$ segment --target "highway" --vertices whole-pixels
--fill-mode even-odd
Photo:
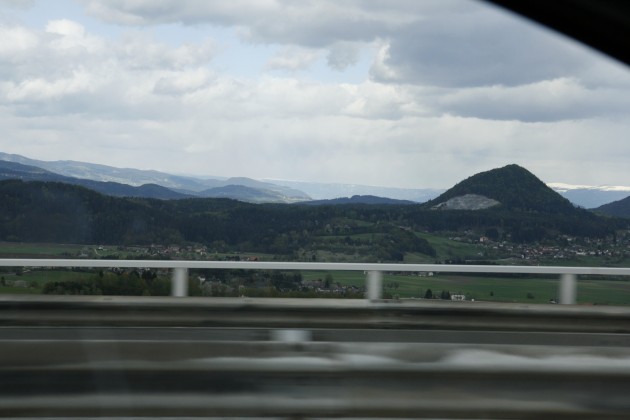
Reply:
[[[49,418],[53,417],[108,418],[158,417],[167,418],[454,418],[627,418],[630,411],[630,309],[615,307],[581,307],[573,305],[519,305],[467,302],[261,299],[2,296],[0,306],[0,418]]]
[[[315,329],[298,330],[310,342],[359,343],[408,343],[443,344],[518,345],[600,347],[630,347],[630,334],[558,332],[480,331],[373,329],[340,329],[321,328]],[[0,345],[9,342],[28,342],[39,341],[43,343],[58,342],[139,342],[181,342],[193,345],[221,342],[262,342],[283,340],[277,333],[284,330],[258,328],[147,327],[4,327],[0,329]]]

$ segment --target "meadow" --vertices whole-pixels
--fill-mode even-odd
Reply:
[[[447,291],[451,294],[464,294],[467,300],[524,303],[548,303],[553,300],[557,300],[559,279],[555,277],[498,277],[445,274],[438,274],[422,276],[402,274],[384,274],[383,279],[383,291],[386,296],[402,298],[423,298],[429,288],[434,296],[440,296],[441,291]],[[615,280],[578,277],[578,303],[583,304],[608,305],[630,305],[630,280]],[[343,271],[331,272],[333,284],[350,285],[361,287],[365,285],[366,276],[363,272]],[[324,279],[328,272],[322,271],[305,271],[301,273],[305,280]]]
[[[71,271],[63,269],[51,270],[18,270],[16,275],[16,270],[12,270],[4,269],[0,274],[0,294],[40,294],[45,284],[49,282],[58,281],[83,280],[92,277],[95,273],[76,271]],[[25,286],[15,286],[16,283]]]

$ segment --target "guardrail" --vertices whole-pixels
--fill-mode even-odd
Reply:
[[[0,259],[0,266],[39,267],[77,267],[100,268],[159,268],[172,270],[172,282],[171,295],[175,297],[185,297],[188,293],[188,269],[236,269],[259,270],[301,270],[358,271],[367,273],[366,282],[366,299],[376,301],[382,298],[382,277],[384,272],[434,272],[467,273],[541,274],[560,275],[559,304],[575,304],[577,292],[577,275],[599,275],[630,276],[630,268],[592,267],[534,266],[457,265],[433,264],[394,264],[360,263],[320,263],[298,262],[218,261],[158,260],[105,260],[83,259]]]
[[[366,299],[288,299],[131,297],[109,296],[1,296],[0,304],[0,417],[58,418],[75,417],[368,418],[548,418],[561,419],[628,418],[630,383],[630,311],[629,307],[503,304],[494,302],[457,303],[430,301],[381,301],[382,277],[385,272],[506,273],[559,275],[561,303],[575,303],[578,275],[630,276],[630,268],[450,265],[430,264],[367,264],[276,262],[33,259],[0,259],[0,266],[26,267],[159,268],[172,270],[172,296],[186,296],[189,269],[314,270],[358,271],[366,274]]]

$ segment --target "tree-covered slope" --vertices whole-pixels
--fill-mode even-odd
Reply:
[[[630,196],[626,197],[626,198],[606,204],[594,209],[595,212],[611,216],[619,217],[630,218]]]
[[[365,256],[365,260],[399,261],[408,253],[420,253],[431,256],[436,253],[420,232],[477,232],[480,236],[489,231],[496,232],[495,237],[516,242],[530,242],[545,239],[555,240],[560,235],[602,237],[628,225],[625,220],[603,217],[577,208],[571,213],[511,210],[505,206],[478,211],[459,210],[437,211],[419,205],[371,204],[342,204],[313,206],[281,204],[254,204],[219,198],[192,198],[177,200],[162,200],[142,198],[122,198],[102,195],[83,187],[55,182],[27,182],[16,180],[0,181],[0,241],[127,244],[161,244],[202,243],[221,251],[241,250],[280,255],[308,255],[317,251]]]
[[[106,196],[83,187],[57,182],[25,182],[17,180],[0,181],[0,240],[8,240],[30,242],[85,243],[111,243],[161,241],[177,238],[170,218],[150,200],[135,202],[129,199]]]
[[[283,204],[251,204],[228,199],[199,198],[168,201],[138,198],[121,198],[105,196],[82,187],[60,183],[10,181],[0,181],[0,240],[8,241],[74,243],[141,244],[177,244],[192,242],[212,245],[214,249],[242,249],[255,252],[289,255],[318,249],[327,250],[334,246],[348,250],[361,248],[379,260],[400,261],[408,251],[435,255],[427,241],[400,227],[394,215],[378,206],[295,206]],[[350,238],[350,235],[368,235],[364,238]]]
[[[560,214],[574,214],[576,210],[570,202],[554,191],[526,169],[514,164],[476,174],[462,181],[435,199],[425,204],[425,208],[432,208],[451,199],[469,194],[481,195],[491,199],[499,201],[504,209],[533,212]]]

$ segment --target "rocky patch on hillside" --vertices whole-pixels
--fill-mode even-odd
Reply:
[[[455,197],[431,207],[435,210],[481,210],[490,208],[502,204],[498,201],[478,194],[466,194],[464,195]]]

